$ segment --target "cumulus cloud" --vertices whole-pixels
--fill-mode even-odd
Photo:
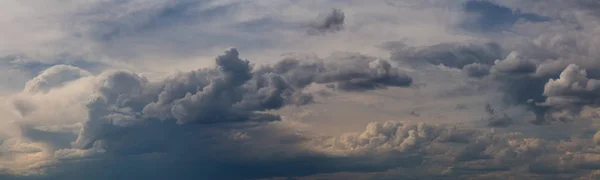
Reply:
[[[311,95],[302,92],[303,88],[313,83],[326,84],[332,84],[336,89],[345,90],[365,90],[389,86],[407,86],[411,84],[411,78],[400,72],[385,61],[369,59],[363,56],[355,57],[351,56],[339,58],[342,63],[319,62],[304,64],[292,59],[284,60],[274,65],[260,68],[254,71],[248,60],[240,59],[237,49],[230,49],[215,59],[216,68],[208,68],[176,75],[158,83],[150,83],[146,79],[135,74],[123,72],[109,73],[100,78],[97,89],[99,93],[97,98],[92,99],[88,104],[89,112],[89,119],[84,126],[76,143],[78,147],[88,147],[102,136],[110,126],[117,126],[134,124],[142,119],[176,120],[177,124],[205,124],[252,121],[256,122],[280,120],[278,116],[257,112],[273,109],[277,109],[290,104],[302,105],[311,102]]]
[[[460,46],[459,43],[449,43],[419,47],[411,47],[401,43],[395,45],[396,48],[387,47],[391,52],[391,59],[401,62],[409,62],[413,64],[426,63],[460,69],[469,77],[478,78],[482,83],[493,84],[504,94],[503,100],[507,104],[527,106],[537,116],[532,122],[536,124],[543,124],[561,119],[552,115],[557,107],[543,105],[547,98],[544,94],[545,86],[549,79],[558,78],[563,70],[570,64],[575,64],[587,70],[586,74],[591,79],[597,78],[599,74],[596,70],[598,65],[592,61],[598,57],[597,51],[588,48],[596,43],[596,34],[595,26],[585,22],[595,18],[588,13],[584,13],[579,16],[567,16],[568,12],[560,17],[565,21],[552,19],[549,12],[558,11],[549,7],[546,11],[537,8],[548,6],[557,7],[562,3],[552,2],[523,5],[517,5],[512,2],[497,2],[498,4],[485,1],[470,1],[464,6],[474,6],[470,8],[490,8],[512,14],[519,14],[521,9],[530,12],[548,15],[544,21],[509,23],[509,27],[515,31],[515,35],[503,35],[509,38],[519,38],[519,40],[496,38],[487,44],[475,43]],[[558,24],[570,24],[562,29],[545,30],[550,27],[554,27]],[[571,5],[566,7],[578,9]],[[579,107],[594,104],[590,103]]]
[[[588,0],[558,1],[495,0],[425,1],[388,0],[379,2],[347,1],[201,1],[187,0],[175,2],[160,0],[66,2],[52,0],[37,3],[8,1],[3,11],[0,50],[0,70],[11,76],[0,81],[0,127],[0,179],[253,179],[277,177],[294,177],[310,179],[553,179],[597,178],[599,165],[598,124],[583,115],[596,110],[600,75],[598,23],[597,3]],[[236,48],[230,48],[215,58],[205,58],[231,45],[244,48],[244,60]],[[570,123],[554,124],[555,119]],[[162,77],[174,69],[182,70]],[[315,52],[313,56],[297,55]],[[356,134],[357,126],[364,129]]]
[[[499,173],[519,173],[534,176],[544,176],[552,174],[565,172],[586,171],[585,164],[596,163],[591,157],[597,155],[596,151],[574,155],[571,151],[580,151],[586,148],[594,148],[587,140],[559,141],[528,137],[518,133],[501,133],[493,131],[485,131],[459,128],[455,126],[446,126],[392,122],[370,123],[362,133],[351,134],[319,140],[316,147],[323,151],[334,154],[351,155],[362,155],[377,152],[381,154],[388,152],[406,155],[416,153],[426,157],[427,161],[422,162],[418,168],[412,167],[404,167],[396,169],[401,171],[410,169],[411,175],[419,177],[442,178],[449,178],[493,176]],[[395,174],[393,170],[388,170],[390,177],[405,177],[400,174]],[[426,169],[430,169],[424,174],[418,173]],[[342,173],[332,177],[344,177]],[[584,156],[590,161],[583,161]]]
[[[544,95],[548,98],[540,105],[553,107],[552,109],[561,113],[558,118],[568,118],[574,116],[579,116],[584,106],[588,106],[597,107],[597,92],[600,87],[600,80],[592,79],[588,79],[586,71],[578,66],[573,64],[567,66],[557,79],[551,79],[544,85]]]
[[[521,55],[517,52],[512,52],[504,59],[495,61],[494,68],[494,70],[498,73],[520,74],[523,74],[532,73],[536,71],[536,65],[532,62],[530,62],[530,60],[520,56]]]
[[[413,79],[386,61],[358,54],[336,54],[324,59],[319,58],[303,61],[289,57],[275,64],[255,67],[248,60],[240,59],[238,49],[230,48],[221,55],[215,58],[215,67],[174,74],[163,80],[151,81],[138,74],[125,71],[110,71],[95,75],[71,66],[58,65],[39,75],[15,99],[13,105],[22,115],[21,123],[26,122],[21,128],[22,136],[33,142],[38,142],[48,146],[43,148],[47,155],[41,158],[50,164],[63,165],[67,160],[98,157],[105,158],[105,153],[128,154],[167,153],[169,158],[185,150],[178,147],[187,146],[203,146],[189,144],[186,136],[195,138],[222,135],[214,141],[256,141],[264,141],[262,131],[276,130],[278,128],[270,128],[252,133],[248,132],[255,126],[265,126],[264,122],[279,121],[281,117],[263,111],[278,109],[288,105],[304,105],[312,102],[312,94],[302,91],[312,84],[323,84],[340,91],[365,91],[393,86],[404,87],[411,85]],[[77,108],[61,109],[73,112],[83,113],[55,123],[40,123],[38,115],[48,115],[52,108],[45,105],[43,99],[58,98],[70,95],[61,106],[72,106]],[[276,141],[290,141],[291,146],[296,146],[302,138],[296,135],[287,136],[279,134]],[[238,128],[243,138],[234,138],[216,129],[229,130]],[[81,123],[79,131],[75,133],[67,128],[74,123]],[[43,84],[49,90],[38,92],[29,90],[39,86]],[[60,80],[63,70],[68,75],[81,73],[81,76],[69,76]],[[171,142],[172,138],[180,138],[183,142],[175,141]],[[53,100],[51,106],[55,106],[60,103]],[[43,81],[38,79],[52,79],[59,79],[51,81]],[[47,165],[42,165],[40,169],[45,169]],[[219,145],[213,148],[226,148]],[[246,152],[253,155],[258,155],[253,152]],[[222,145],[230,148],[228,143]],[[35,95],[39,98],[28,98]]]

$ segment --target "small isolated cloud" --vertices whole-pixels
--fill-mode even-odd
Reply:
[[[319,14],[315,20],[310,24],[311,29],[307,32],[310,34],[329,33],[331,33],[336,32],[342,30],[344,28],[345,20],[346,17],[343,11],[340,9],[333,8],[327,13],[323,13]]]

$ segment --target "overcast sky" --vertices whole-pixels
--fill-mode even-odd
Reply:
[[[551,179],[600,179],[600,44],[600,2],[593,0],[198,0],[44,0],[3,0],[0,4],[0,130],[0,179],[17,180],[193,179]]]

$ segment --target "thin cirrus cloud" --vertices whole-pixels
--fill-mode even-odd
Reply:
[[[531,1],[513,0],[415,1],[409,0],[365,1],[262,1],[196,0],[174,1],[60,1],[6,1],[7,16],[1,18],[0,57],[0,73],[8,78],[0,78],[0,114],[0,179],[262,179],[266,178],[335,179],[598,179],[599,162],[597,113],[600,82],[598,41],[597,6],[592,1]]]

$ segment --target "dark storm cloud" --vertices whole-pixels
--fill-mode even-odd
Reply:
[[[106,157],[99,159],[92,159],[85,161],[74,161],[66,162],[56,169],[60,173],[51,173],[43,177],[29,177],[33,179],[47,179],[65,180],[88,179],[93,180],[116,179],[137,179],[141,178],[149,180],[178,179],[254,179],[277,177],[286,177],[305,176],[323,173],[328,173],[348,171],[355,172],[374,172],[383,171],[395,167],[414,167],[422,162],[422,156],[412,156],[398,157],[394,155],[353,156],[349,157],[336,157],[318,154],[295,154],[297,157],[272,157],[261,159],[240,159],[228,161],[207,159],[204,157],[200,158],[191,154],[181,154],[177,156],[166,154],[147,154],[149,155]],[[108,168],[112,171],[104,171]]]
[[[278,131],[271,141],[266,142],[268,128],[252,133],[253,130],[269,124],[263,123],[280,120],[279,116],[260,112],[262,111],[281,108],[287,105],[302,105],[312,102],[312,95],[301,91],[312,83],[329,85],[339,91],[362,91],[391,86],[407,87],[412,83],[412,79],[385,61],[357,54],[337,54],[325,59],[315,59],[311,61],[305,61],[289,58],[271,65],[254,68],[248,60],[240,59],[237,49],[230,48],[215,59],[216,67],[176,74],[162,81],[152,82],[137,74],[122,71],[110,72],[99,75],[94,97],[88,103],[88,117],[73,145],[76,151],[94,152],[102,150],[109,154],[98,157],[101,164],[112,155],[122,156],[139,155],[149,153],[166,153],[168,157],[165,161],[197,151],[202,155],[190,154],[190,158],[210,162],[213,155],[215,165],[221,164],[225,170],[237,170],[248,169],[250,164],[258,165],[265,162],[265,168],[279,167],[284,175],[306,175],[315,173],[336,171],[317,164],[304,165],[305,160],[313,158],[324,158],[320,155],[297,155],[305,158],[296,159],[282,156],[282,163],[289,165],[273,165],[279,162],[247,161],[238,161],[233,157],[229,160],[218,159],[238,153],[241,158],[256,156],[262,152],[273,152],[261,149],[259,141],[272,144],[265,147],[278,146],[285,147],[282,151],[288,150],[285,142],[295,142],[288,146],[296,146],[302,140],[300,136],[286,136]],[[259,139],[248,149],[229,144],[232,140],[227,133],[233,130],[243,132],[252,131],[247,135],[243,133],[236,135],[234,139]],[[255,168],[236,177],[262,177],[270,174]],[[219,171],[207,176],[227,176],[232,174]],[[66,151],[61,155],[65,158],[77,155]],[[300,167],[309,169],[305,171],[297,171]],[[197,172],[182,170],[184,174]],[[244,148],[248,152],[236,152]],[[211,171],[217,171],[204,164]],[[223,153],[223,156],[216,156],[217,153]],[[176,163],[189,163],[177,160]],[[322,163],[332,159],[326,158]],[[286,137],[293,138],[284,141]]]
[[[88,157],[84,160],[69,160],[69,154],[64,152],[60,153],[64,160],[60,164],[52,165],[44,176],[31,179],[80,179],[85,177],[89,179],[127,179],[131,178],[160,179],[170,178],[183,179],[246,179],[265,178],[281,176],[288,177],[348,171],[355,172],[376,172],[398,167],[415,167],[423,162],[423,156],[417,154],[401,153],[369,153],[360,155],[344,156],[332,155],[311,150],[299,145],[310,140],[301,136],[261,125],[241,124],[226,124],[209,126],[197,124],[178,125],[172,122],[146,121],[136,126],[122,127],[115,129],[105,136],[104,140],[96,142],[92,148],[101,148],[107,152]],[[242,139],[228,138],[231,130],[244,132],[247,137]],[[145,172],[140,174],[133,172]]]
[[[132,73],[120,71],[104,73],[94,78],[98,81],[93,89],[95,94],[87,104],[88,117],[75,143],[78,148],[90,148],[98,141],[123,127],[134,126],[147,120],[175,121],[179,124],[211,124],[245,122],[264,122],[280,120],[279,116],[263,113],[259,111],[278,109],[287,105],[303,105],[312,102],[312,95],[302,91],[311,84],[323,84],[340,91],[363,91],[392,86],[403,87],[411,85],[412,79],[388,62],[359,54],[345,53],[333,55],[325,59],[316,58],[306,61],[289,58],[272,65],[255,68],[246,60],[240,59],[238,51],[232,48],[215,59],[216,67],[176,74],[162,81],[152,83],[142,76]],[[58,65],[46,70],[28,83],[25,89],[27,93],[42,93],[59,88],[68,82],[87,76],[92,76],[89,72],[72,66]],[[36,109],[36,105],[28,102],[15,100],[13,104],[24,117]]]

